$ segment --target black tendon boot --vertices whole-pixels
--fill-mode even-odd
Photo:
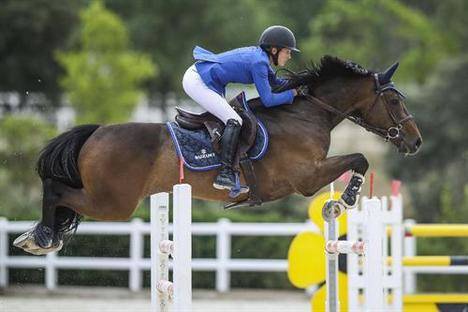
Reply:
[[[233,119],[228,119],[222,138],[222,148],[220,156],[222,165],[222,167],[218,175],[215,179],[213,185],[214,188],[222,190],[222,189],[226,189],[230,190],[236,186],[236,175],[233,169],[233,164],[234,160],[237,150],[238,142],[241,126],[237,120]]]
[[[362,184],[363,184],[365,180],[364,176],[358,173],[354,172],[352,177],[348,185],[342,195],[340,201],[346,208],[351,209],[349,208],[354,208],[358,202]]]

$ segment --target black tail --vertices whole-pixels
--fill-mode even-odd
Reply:
[[[80,150],[85,142],[100,125],[81,125],[63,133],[51,140],[41,152],[37,164],[37,171],[42,180],[49,178],[59,181],[71,187],[78,188],[83,188],[77,162]]]

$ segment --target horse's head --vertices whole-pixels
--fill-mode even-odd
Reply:
[[[303,90],[303,95],[315,104],[327,110],[337,117],[332,122],[332,126],[347,118],[374,133],[393,143],[401,153],[412,154],[417,152],[422,143],[421,135],[413,118],[406,108],[404,101],[405,97],[394,85],[391,79],[398,66],[398,62],[384,72],[380,73],[370,72],[359,65],[350,61],[344,61],[336,57],[325,55],[319,64],[312,63],[312,67],[298,73],[287,71],[288,83],[282,85],[276,92],[300,86],[308,86]]]
[[[361,101],[356,104],[353,115],[361,122],[363,127],[383,137],[395,145],[400,153],[413,154],[417,152],[422,143],[422,137],[412,115],[410,114],[405,105],[405,96],[396,88],[391,79],[399,64],[395,63],[385,71],[381,73],[372,73],[368,76],[369,80],[368,87],[365,91]]]

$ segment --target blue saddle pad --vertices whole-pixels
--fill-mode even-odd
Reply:
[[[194,130],[189,130],[181,128],[176,122],[167,122],[166,124],[170,133],[178,155],[183,161],[185,166],[191,170],[202,171],[212,170],[221,166],[219,156],[214,150],[211,143],[211,139],[206,129]],[[255,143],[253,147],[247,153],[250,159],[255,160],[261,159],[266,153],[268,145],[268,134],[265,127],[257,117],[258,125]],[[246,109],[250,110],[244,98],[243,104]]]

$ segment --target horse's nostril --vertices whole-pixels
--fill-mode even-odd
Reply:
[[[422,139],[420,138],[418,138],[415,143],[415,148],[418,149],[422,144]]]

